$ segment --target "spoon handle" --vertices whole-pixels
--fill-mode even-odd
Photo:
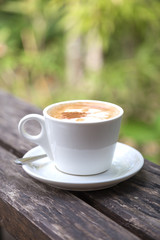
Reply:
[[[44,155],[40,155],[29,157],[16,159],[14,162],[19,165],[22,165],[33,162],[34,161],[47,157],[47,154],[42,154]]]

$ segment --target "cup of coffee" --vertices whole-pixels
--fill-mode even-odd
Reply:
[[[91,175],[101,173],[109,169],[111,165],[116,145],[118,138],[123,110],[120,106],[107,102],[92,100],[75,100],[73,101],[68,101],[56,103],[48,106],[43,110],[43,115],[33,114],[29,114],[21,119],[18,126],[19,132],[24,138],[42,147],[50,159],[54,161],[56,168],[61,171],[69,174],[80,175]],[[34,136],[25,131],[25,123],[31,120],[35,120],[41,125],[41,130],[38,135]]]

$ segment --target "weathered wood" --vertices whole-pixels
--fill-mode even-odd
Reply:
[[[18,133],[18,123],[22,117],[23,117],[28,114],[35,113],[42,114],[42,110],[39,109],[23,101],[20,102],[17,98],[13,97],[12,95],[2,91],[0,91],[0,110],[1,108],[0,117],[0,145],[6,147],[10,152],[14,152],[17,156],[21,156],[29,149],[35,145],[23,139],[23,142]],[[32,126],[30,126],[32,131],[34,130]]]
[[[110,189],[95,192],[77,193],[73,194],[77,196],[82,199],[102,213],[110,218],[114,221],[126,228],[130,231],[143,239],[147,240],[159,239],[160,233],[160,221],[159,206],[160,202],[159,198],[160,188],[160,182],[159,178],[160,172],[160,167],[152,163],[145,161],[145,165],[141,171],[137,175],[130,179]],[[0,125],[2,121],[2,127],[0,127],[0,144],[11,152],[18,156],[23,155],[25,151],[29,150],[32,146],[32,144],[21,139],[18,133],[17,129],[17,125],[21,117],[29,113],[37,112],[40,113],[41,111],[28,104],[16,99],[12,96],[5,93],[0,93],[0,105],[3,101],[2,110],[2,116],[0,116]],[[10,104],[8,108],[4,107],[4,103],[8,101],[10,98]],[[12,118],[9,118],[8,116],[8,112],[12,112]],[[6,121],[8,117],[10,121]],[[12,108],[12,111],[9,109]]]
[[[143,239],[147,239],[151,240],[160,239],[160,177],[160,167],[146,160],[143,168],[137,175],[126,181],[110,189],[95,192],[79,193],[75,194],[84,200],[107,216],[132,232]]]
[[[31,178],[23,171],[21,167],[15,165],[13,161],[16,157],[4,149],[0,147],[0,181],[1,185],[0,192],[0,222],[7,230],[9,232],[18,239],[24,240],[31,239],[45,240],[50,239],[120,239],[138,239],[138,238],[122,227],[80,199],[68,192],[55,189],[52,187],[41,183]]]

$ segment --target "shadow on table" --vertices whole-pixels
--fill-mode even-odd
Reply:
[[[0,227],[1,234],[0,237],[1,240],[14,240],[16,239],[12,237],[4,228]]]

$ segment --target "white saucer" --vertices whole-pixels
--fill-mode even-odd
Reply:
[[[117,143],[116,150],[114,156],[113,162],[111,168],[107,171],[103,173],[95,175],[87,176],[78,176],[66,174],[61,172],[54,166],[54,162],[49,160],[49,158],[45,158],[23,166],[24,171],[32,177],[40,181],[51,185],[57,188],[68,190],[79,191],[87,191],[98,190],[108,188],[113,186],[131,177],[137,173],[142,167],[144,163],[144,159],[140,152],[129,146],[121,143]],[[39,146],[32,149],[25,154],[24,157],[28,157],[45,153]]]

